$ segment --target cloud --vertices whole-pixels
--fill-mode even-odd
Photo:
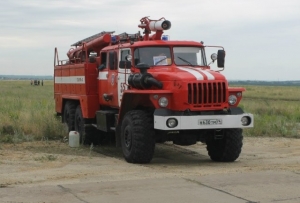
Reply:
[[[41,72],[41,74],[53,74],[53,48],[57,46],[63,59],[71,44],[81,39],[103,31],[116,31],[116,34],[124,32],[135,33],[140,30],[138,27],[139,21],[143,16],[148,16],[152,19],[158,19],[164,17],[172,22],[172,28],[166,32],[174,40],[188,40],[203,41],[207,44],[224,46],[227,52],[225,73],[231,78],[243,78],[243,69],[251,70],[246,76],[250,78],[257,78],[256,72],[264,72],[261,76],[269,74],[267,66],[278,68],[288,66],[286,73],[287,77],[293,79],[297,76],[292,72],[299,69],[300,65],[296,59],[299,44],[300,24],[300,1],[296,0],[276,1],[262,0],[190,0],[180,1],[168,0],[164,1],[156,0],[149,1],[119,0],[102,1],[96,0],[53,0],[49,1],[43,0],[12,0],[0,2],[0,54],[8,59],[1,58],[1,62],[6,64],[6,68],[0,68],[0,72],[25,74],[29,72]],[[10,62],[16,55],[30,65],[19,69],[22,63],[16,64]]]

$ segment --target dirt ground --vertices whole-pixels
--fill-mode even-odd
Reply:
[[[122,156],[121,149],[115,147],[111,145],[99,146],[88,146],[76,148],[70,148],[67,143],[56,141],[46,141],[28,142],[17,144],[0,144],[0,188],[7,188],[17,186],[44,185],[76,183],[80,182],[103,181],[110,181],[147,179],[164,177],[183,177],[191,175],[203,176],[214,174],[222,174],[243,173],[261,171],[287,171],[300,174],[300,139],[272,138],[244,138],[244,144],[242,152],[237,161],[232,163],[217,163],[210,160],[207,154],[206,145],[200,143],[190,146],[182,147],[168,143],[156,145],[155,154],[151,163],[142,165],[126,163]]]

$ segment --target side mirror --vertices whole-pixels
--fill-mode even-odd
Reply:
[[[217,66],[220,68],[224,68],[225,58],[225,51],[223,50],[218,50],[217,59]]]

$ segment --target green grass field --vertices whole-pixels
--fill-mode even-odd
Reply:
[[[289,137],[300,138],[300,86],[246,86],[245,85],[246,91],[243,95],[243,99],[239,105],[245,110],[243,111],[255,114],[254,115],[254,122],[255,128],[244,130],[244,135],[251,136],[272,136]]]
[[[0,81],[0,141],[5,142],[13,142],[48,139],[62,139],[66,135],[65,127],[55,115],[55,109],[53,95],[53,81],[45,81],[43,86],[31,86],[29,81]],[[263,86],[246,86],[246,91],[243,95],[243,99],[240,105],[245,112],[254,113],[254,128],[244,130],[244,135],[249,136],[269,136],[267,137],[278,136],[300,138],[300,87],[292,86],[293,87]]]
[[[55,115],[53,88],[53,81],[44,81],[44,86],[31,86],[29,81],[0,81],[0,140],[3,142],[12,142],[47,139],[60,139],[67,135],[64,129],[64,126]]]

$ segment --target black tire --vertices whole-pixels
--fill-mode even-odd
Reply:
[[[155,133],[153,125],[153,115],[141,110],[133,110],[126,113],[122,122],[121,129],[121,144],[124,158],[127,162],[132,163],[149,163],[152,159],[154,153],[155,145]]]
[[[75,116],[76,106],[75,102],[69,101],[67,102],[66,103],[64,109],[64,123],[66,123],[68,132],[75,130]]]
[[[97,131],[97,130],[95,127],[91,126],[85,126],[85,121],[83,117],[82,112],[80,105],[78,105],[75,112],[75,131],[79,132],[80,138],[80,144],[91,145],[89,144],[93,143],[93,140]]]
[[[243,144],[243,140],[242,129],[224,129],[224,135],[222,139],[215,139],[213,136],[207,137],[206,141],[208,154],[210,156],[211,160],[219,162],[232,162],[236,160],[239,156],[240,155]]]

